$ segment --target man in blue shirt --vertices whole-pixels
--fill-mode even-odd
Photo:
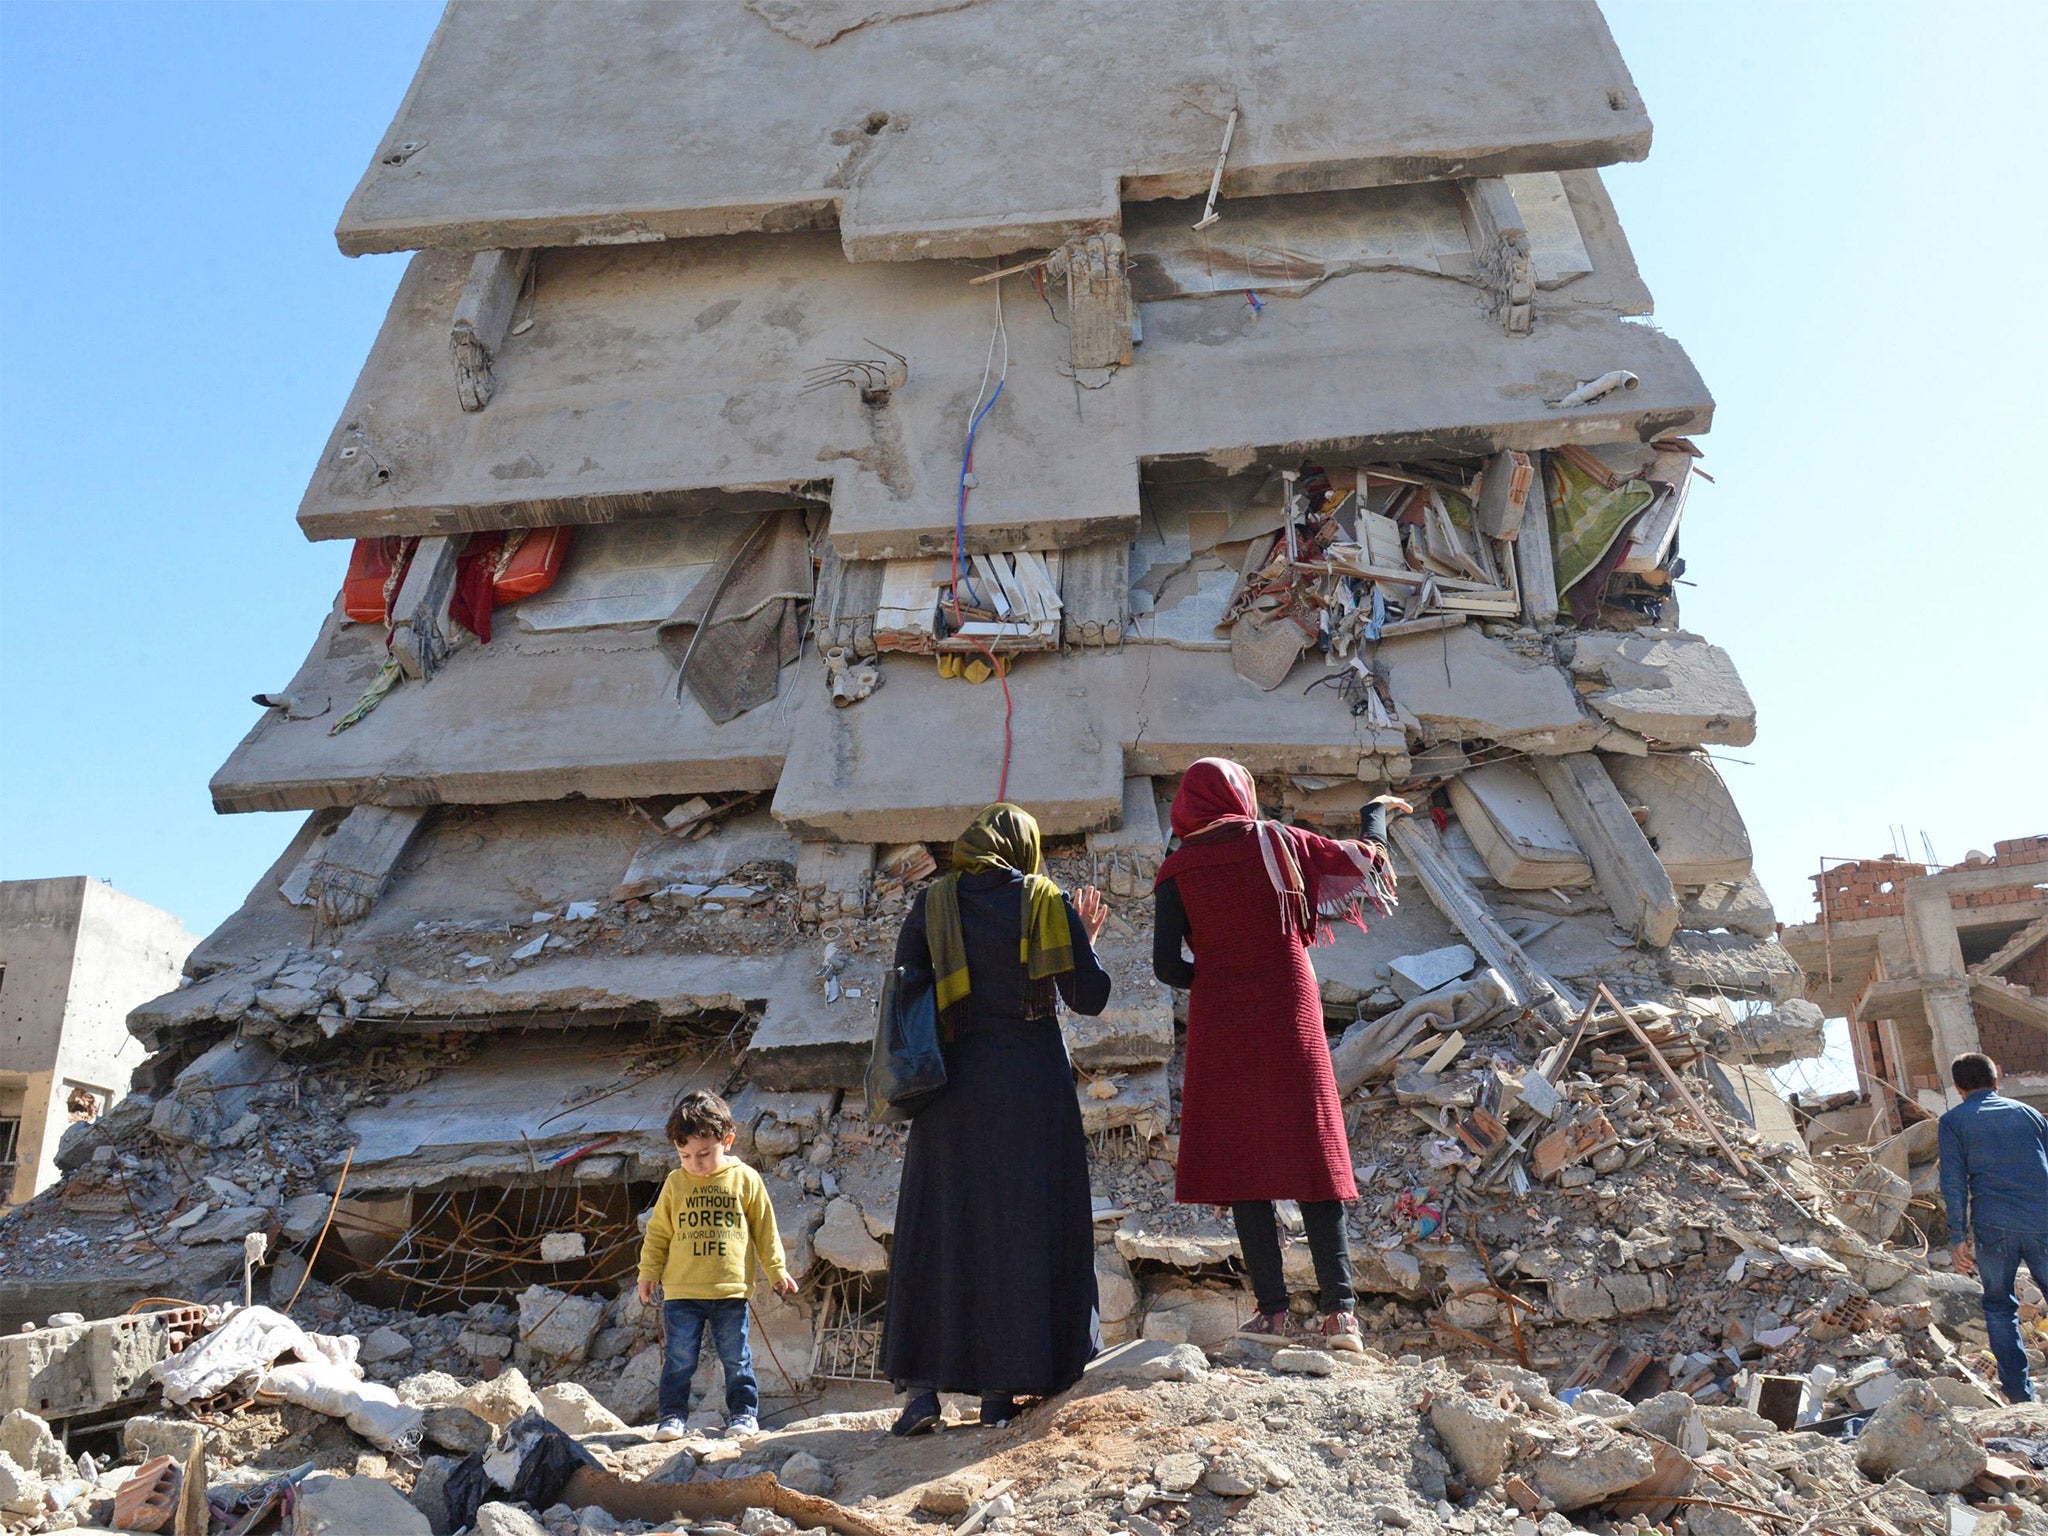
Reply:
[[[1941,1178],[1957,1274],[1980,1273],[1986,1325],[2005,1395],[2013,1403],[2034,1401],[2027,1356],[2019,1336],[2015,1287],[2022,1259],[2043,1292],[2048,1297],[2048,1120],[2030,1106],[1997,1095],[1998,1067],[1988,1056],[1971,1052],[1955,1059],[1950,1074],[1964,1101],[1941,1116],[1939,1126]]]

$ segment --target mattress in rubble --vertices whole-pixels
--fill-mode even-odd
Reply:
[[[1473,769],[1451,781],[1448,793],[1459,820],[1496,882],[1509,889],[1528,890],[1585,887],[1593,882],[1592,868],[1534,773],[1518,763],[1497,763]]]
[[[1603,761],[1623,799],[1642,812],[1638,818],[1674,885],[1681,887],[1740,882],[1751,873],[1753,853],[1745,825],[1725,785],[1709,758],[1700,753],[1653,753],[1644,757],[1603,755]]]

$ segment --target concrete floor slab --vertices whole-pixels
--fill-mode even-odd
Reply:
[[[1235,675],[1227,656],[1148,645],[1125,650],[1119,714],[1112,727],[1125,745],[1128,772],[1165,775],[1179,774],[1205,755],[1232,756],[1255,773],[1296,773],[1377,778],[1389,775],[1395,761],[1405,762],[1406,738],[1399,729],[1376,730],[1350,714],[1333,690],[1302,691],[1326,673],[1320,658],[1299,663],[1287,681],[1269,694]]]
[[[801,836],[857,841],[951,840],[985,806],[1001,796],[1005,743],[1003,686],[994,678],[980,685],[940,677],[929,658],[890,658],[883,661],[884,685],[860,705],[826,712],[796,736],[772,805],[776,816]],[[1122,813],[1125,770],[1120,741],[1104,727],[1125,682],[1124,657],[1113,655],[1023,657],[1007,679],[1012,712],[1006,798],[1031,808],[1046,834],[1082,832],[1115,825]]]
[[[297,702],[293,712],[267,711],[213,778],[211,789],[217,811],[303,809],[368,802],[390,804],[499,803],[580,795],[596,798],[768,788],[776,782],[794,723],[809,705],[824,708],[813,666],[786,669],[783,698],[718,726],[689,695],[674,699],[674,665],[647,630],[530,634],[504,623],[490,644],[467,643],[426,683],[403,681],[369,716],[339,736],[327,733],[373,678],[383,655],[379,627],[344,622],[336,608],[286,692]]]
[[[1080,0],[1012,0],[867,7],[877,18],[839,33],[799,6],[638,1],[593,8],[540,0],[459,0],[448,8],[405,99],[342,216],[336,236],[344,252],[589,244],[837,225],[854,260],[991,254],[1057,244],[1075,229],[1116,227],[1121,198],[1191,197],[1206,192],[1229,110],[1239,109],[1224,185],[1225,198],[1606,164],[1647,154],[1650,121],[1596,6],[1585,0],[1530,6],[1506,0],[1356,0],[1323,25],[1303,26],[1290,0],[1157,0],[1135,7]]]
[[[524,1167],[526,1153],[541,1161],[608,1135],[620,1138],[605,1150],[613,1155],[673,1156],[664,1138],[664,1121],[675,1099],[690,1088],[717,1085],[731,1072],[731,1058],[715,1054],[626,1083],[613,1083],[619,1063],[607,1038],[556,1038],[504,1048],[445,1070],[426,1082],[349,1116],[347,1126],[357,1139],[351,1178],[358,1189],[429,1187],[492,1170],[509,1155]],[[613,1090],[598,1098],[591,1089],[598,1082]]]
[[[672,666],[646,630],[527,634],[507,625],[490,645],[461,648],[428,684],[404,683],[361,723],[336,737],[326,727],[368,681],[378,654],[376,630],[331,619],[289,692],[309,719],[268,712],[214,778],[214,804],[224,811],[329,807],[359,803],[500,805],[577,796],[595,799],[775,788],[774,815],[795,835],[858,843],[952,838],[997,791],[1003,775],[1003,688],[940,678],[929,658],[884,657],[884,686],[860,705],[830,708],[819,668],[808,658],[785,671],[783,698],[719,726],[673,698]],[[1226,656],[1134,645],[1121,650],[1020,657],[1011,672],[1010,798],[1030,804],[1053,835],[1112,828],[1123,813],[1125,774],[1178,774],[1204,755],[1230,755],[1258,773],[1309,774],[1381,782],[1407,774],[1409,739],[1401,728],[1373,729],[1316,681],[1327,674],[1320,659],[1304,660],[1281,688],[1265,693],[1234,675]],[[1584,750],[1603,727],[1582,710],[1562,671],[1470,627],[1382,644],[1394,700],[1430,738],[1494,740],[1543,754]],[[599,889],[578,895],[603,896],[623,877],[630,848]]]
[[[805,498],[830,499],[832,541],[845,559],[905,558],[950,550],[958,510],[961,442],[987,366],[995,298],[961,262],[848,266],[826,235],[807,234],[539,254],[530,329],[507,338],[493,367],[498,389],[483,412],[461,410],[448,361],[448,321],[467,268],[452,252],[416,257],[304,495],[298,521],[310,538],[334,538],[613,520],[646,512],[735,514]],[[1538,298],[1535,334],[1511,338],[1484,314],[1483,294],[1461,279],[1400,270],[1358,270],[1253,310],[1240,291],[1141,305],[1144,339],[1129,368],[1076,383],[1061,319],[1019,279],[1004,286],[1009,365],[1001,399],[979,428],[964,526],[971,551],[1075,546],[1138,533],[1140,463],[1185,458],[1240,469],[1254,462],[1488,452],[1704,430],[1713,402],[1680,347],[1654,328],[1625,323],[1640,288],[1618,234],[1592,242],[1606,269]],[[877,356],[883,346],[909,357],[910,380],[883,406],[867,406],[846,386],[804,392],[806,370],[836,358]],[[1616,367],[1634,372],[1639,386],[1567,412],[1546,403]]]

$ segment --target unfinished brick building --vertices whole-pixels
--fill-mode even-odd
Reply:
[[[1991,859],[1975,853],[1960,864],[1937,870],[1895,856],[1836,864],[1814,877],[1818,919],[1783,931],[1783,941],[1806,973],[1806,994],[1831,1016],[1848,1019],[1855,1065],[1867,1103],[1842,1122],[1874,1137],[1888,1134],[1919,1113],[1938,1114],[1957,1099],[1946,1069],[1955,1056],[1974,1050],[1988,1053],[2005,1069],[2005,1091],[2038,1104],[2048,1103],[2048,835],[1996,842]]]

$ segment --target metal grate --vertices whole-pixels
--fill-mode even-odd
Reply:
[[[17,1116],[0,1117],[0,1205],[10,1201],[18,1163],[18,1150],[21,1121]]]
[[[881,1286],[868,1277],[849,1277],[826,1282],[821,1289],[817,1317],[814,1375],[821,1378],[851,1381],[886,1381],[880,1367],[883,1313],[886,1298]]]

